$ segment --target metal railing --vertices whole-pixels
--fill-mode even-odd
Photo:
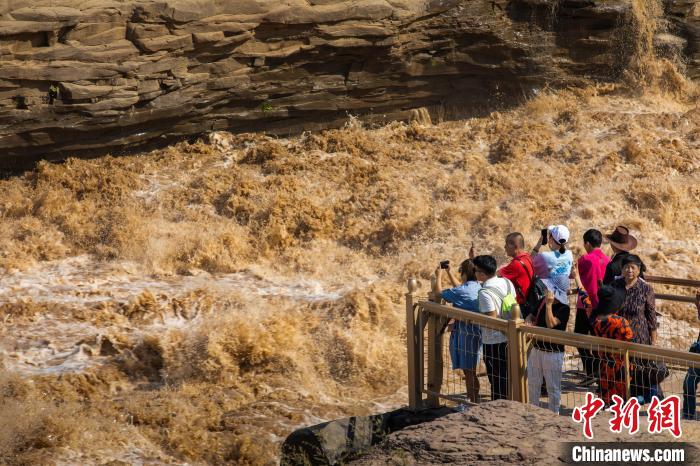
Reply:
[[[597,391],[601,395],[603,385],[617,387],[618,393],[625,398],[640,396],[648,401],[651,394],[673,394],[684,395],[683,385],[688,383],[686,373],[692,368],[700,372],[700,355],[681,350],[653,346],[525,325],[519,314],[519,309],[511,313],[509,321],[416,298],[417,282],[412,278],[408,283],[406,301],[409,408],[414,409],[437,407],[443,402],[468,403],[490,398],[488,391],[483,389],[493,384],[492,379],[487,382],[482,361],[474,369],[480,379],[481,393],[476,401],[467,396],[466,378],[456,370],[451,370],[446,364],[454,355],[454,347],[445,341],[448,333],[452,339],[454,331],[448,332],[448,324],[460,322],[486,330],[502,332],[507,338],[507,350],[504,363],[507,368],[508,399],[528,403],[527,369],[528,357],[535,341],[564,347],[564,361],[562,369],[562,411],[582,402],[586,391]],[[700,281],[647,277],[648,282],[700,288]],[[644,376],[650,372],[645,366],[665,367],[666,379],[658,386]],[[587,350],[591,357],[593,373],[588,375],[578,351],[579,347]],[[657,298],[681,302],[694,302],[694,297],[671,295],[657,295]],[[471,354],[478,361],[479,355]]]
[[[645,280],[650,283],[655,283],[659,284],[695,288],[700,289],[700,281],[696,280],[684,279],[649,275],[645,276]],[[695,296],[690,296],[671,294],[660,293],[656,295],[656,299],[679,302],[690,303],[695,303]]]

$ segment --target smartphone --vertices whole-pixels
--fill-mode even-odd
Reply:
[[[444,260],[440,262],[440,268],[443,269],[448,269],[449,267],[449,260]]]
[[[546,228],[541,230],[542,242],[541,244],[543,245],[547,245],[548,241],[548,229]]]

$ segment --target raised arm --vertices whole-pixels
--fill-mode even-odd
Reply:
[[[452,268],[448,268],[447,270],[448,276],[450,280],[453,287],[456,287],[460,285],[459,281],[458,281],[453,272]]]
[[[542,245],[542,236],[539,236],[535,243],[535,245],[530,253],[531,257],[533,257],[538,254]]]
[[[442,297],[442,269],[438,266],[435,271],[435,279],[432,283],[432,291],[435,299],[439,301]]]

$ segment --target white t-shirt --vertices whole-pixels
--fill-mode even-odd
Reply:
[[[505,278],[498,277],[494,277],[487,280],[482,284],[482,288],[479,293],[479,313],[485,313],[496,312],[499,318],[503,318],[501,313],[502,299],[499,297],[509,294],[516,294],[515,288],[511,281]],[[505,334],[499,331],[488,329],[481,325],[482,339],[483,344],[497,344],[507,342],[507,338]],[[492,287],[495,290],[487,290]]]

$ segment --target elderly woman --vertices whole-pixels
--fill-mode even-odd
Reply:
[[[629,254],[621,261],[622,277],[615,280],[612,286],[625,292],[625,300],[621,311],[619,315],[628,321],[633,333],[633,342],[642,344],[651,345],[655,344],[657,337],[657,320],[655,306],[655,295],[652,287],[640,276],[647,269],[638,255]],[[635,368],[632,375],[631,395],[639,399],[640,403],[650,402],[653,395],[663,399],[663,393],[659,384],[654,382],[660,373],[667,372],[666,368],[663,364],[659,365],[652,361],[642,359],[634,362]]]
[[[629,254],[622,260],[622,277],[615,280],[613,286],[625,291],[625,298],[622,310],[619,315],[627,319],[633,331],[635,343],[653,345],[656,341],[658,328],[655,306],[655,295],[651,286],[639,276],[647,270],[638,255]]]

